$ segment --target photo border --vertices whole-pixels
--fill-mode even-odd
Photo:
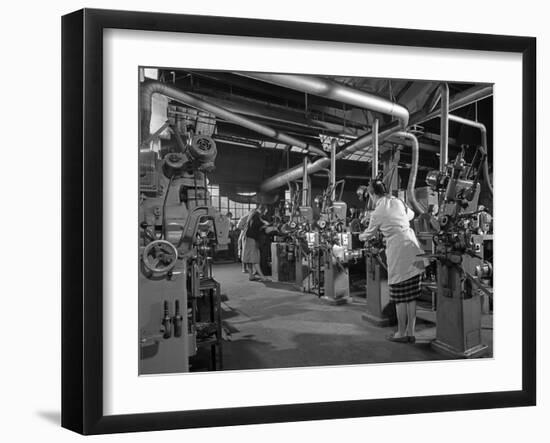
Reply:
[[[83,9],[62,17],[62,426],[83,434],[95,434],[298,421],[525,406],[536,405],[536,38],[525,37],[283,21],[158,13]],[[286,39],[507,52],[522,53],[522,154],[523,166],[522,183],[523,204],[522,209],[522,390],[510,391],[296,404],[290,404],[120,415],[103,415],[103,170],[103,30],[107,28]]]

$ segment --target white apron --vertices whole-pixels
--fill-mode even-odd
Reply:
[[[394,197],[382,197],[376,202],[376,207],[372,213],[368,227],[360,237],[367,238],[374,236],[377,232],[381,232],[385,238],[388,272],[388,284],[397,284],[423,272],[425,267],[425,262],[423,258],[417,256],[424,252],[419,245],[413,230],[409,227],[409,222],[414,216],[413,211],[405,205],[403,201]]]

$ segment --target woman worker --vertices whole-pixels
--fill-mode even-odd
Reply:
[[[265,277],[261,270],[260,263],[260,246],[259,241],[261,232],[269,223],[261,218],[265,212],[265,208],[261,206],[250,215],[246,228],[245,237],[243,245],[242,261],[248,269],[249,275],[249,280],[253,281],[256,280],[255,274],[259,275],[261,281],[271,281]]]
[[[243,259],[244,243],[246,239],[246,231],[249,219],[256,210],[254,209],[250,211],[239,220],[236,227],[240,232],[237,242],[238,248],[238,256],[240,257],[242,266],[242,272],[244,273],[248,272],[248,270],[245,262]]]
[[[371,215],[368,227],[359,237],[362,242],[381,232],[386,241],[386,251],[388,270],[388,279],[390,298],[396,305],[398,328],[396,332],[388,337],[389,341],[415,343],[416,300],[421,294],[421,276],[425,267],[424,259],[418,256],[424,252],[419,246],[414,232],[410,227],[409,222],[414,216],[413,212],[402,200],[386,194],[385,186],[381,180],[373,179],[368,186],[368,193],[373,202],[375,208]]]

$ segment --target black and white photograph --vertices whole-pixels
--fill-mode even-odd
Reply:
[[[140,209],[135,251],[139,265],[137,303],[139,319],[139,375],[177,374],[191,372],[255,370],[493,358],[493,316],[498,319],[498,295],[493,294],[493,232],[493,150],[493,84],[426,79],[352,77],[278,72],[227,71],[180,67],[140,66],[136,74],[139,99],[139,192],[132,197]]]

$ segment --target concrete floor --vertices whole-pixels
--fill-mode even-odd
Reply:
[[[365,308],[365,297],[353,297],[353,302],[339,306],[328,305],[315,295],[296,291],[291,284],[250,282],[247,274],[242,274],[240,264],[226,264],[214,266],[214,276],[221,284],[222,292],[225,296],[222,304],[224,329],[230,334],[223,345],[224,370],[294,367],[436,360],[450,359],[432,349],[428,343],[435,337],[435,324],[419,319],[417,326],[417,344],[391,343],[384,338],[395,329],[391,327],[382,328],[367,323],[362,318]],[[488,356],[492,355],[492,330],[489,324],[483,331],[484,342],[490,346]],[[491,322],[491,318],[484,318],[484,323]],[[419,317],[428,317],[423,315],[419,308]]]

